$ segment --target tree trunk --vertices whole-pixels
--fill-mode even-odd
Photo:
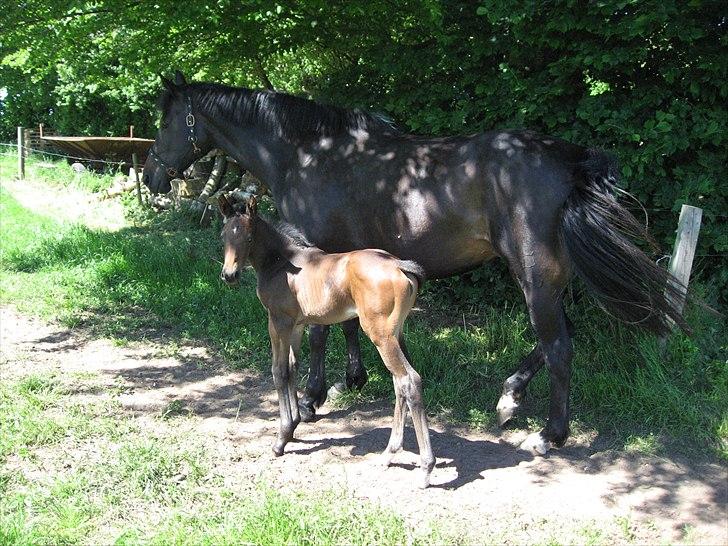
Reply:
[[[215,158],[214,165],[209,178],[197,200],[193,201],[190,208],[196,212],[203,212],[207,206],[207,201],[215,192],[218,188],[221,180],[225,173],[227,166],[227,162],[226,155],[222,152],[218,152]]]

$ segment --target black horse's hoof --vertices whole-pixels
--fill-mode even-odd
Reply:
[[[280,445],[277,443],[272,446],[272,448],[273,454],[277,457],[279,457],[283,455],[284,451],[284,445]]]
[[[352,390],[356,389],[356,390],[360,391],[367,382],[368,378],[368,375],[365,369],[362,367],[359,372],[354,375],[349,375],[347,372],[345,380],[347,389]]]
[[[508,392],[501,395],[496,408],[497,419],[499,427],[504,427],[514,416],[519,408],[524,398],[523,394],[519,396],[512,392]]]
[[[316,417],[315,409],[311,406],[306,405],[302,404],[299,404],[300,421],[305,422],[313,422]]]

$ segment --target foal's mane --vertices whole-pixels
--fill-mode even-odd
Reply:
[[[178,87],[178,94],[182,96],[189,95],[192,99],[194,108],[216,117],[223,117],[239,124],[260,125],[292,141],[313,136],[336,136],[354,130],[365,130],[370,133],[386,133],[395,134],[399,132],[393,124],[382,116],[357,110],[350,110],[323,104],[310,100],[279,92],[232,87],[214,83],[194,82]],[[160,98],[159,104],[162,114],[166,112],[175,94],[166,88]]]
[[[269,223],[274,230],[283,238],[288,240],[298,247],[305,248],[310,248],[315,247],[298,228],[284,221],[279,221],[274,224]]]

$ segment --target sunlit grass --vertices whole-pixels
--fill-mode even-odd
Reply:
[[[97,379],[92,373],[79,377],[58,378],[33,375],[0,382],[0,463],[13,456],[12,466],[0,465],[0,544],[240,544],[427,544],[453,541],[427,525],[415,530],[392,512],[342,493],[322,491],[312,498],[310,491],[279,493],[259,482],[229,487],[218,467],[229,461],[191,427],[156,426],[154,431],[137,427],[132,415],[114,409],[114,400],[88,399],[78,405],[68,384],[81,381],[92,386]],[[59,423],[58,414],[67,416]]]

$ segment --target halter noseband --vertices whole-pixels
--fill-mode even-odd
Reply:
[[[192,101],[190,96],[186,96],[187,110],[187,114],[185,120],[187,126],[189,130],[188,141],[192,143],[193,150],[193,154],[197,154],[201,151],[197,144],[197,137],[195,131],[196,120],[192,110]],[[166,170],[167,174],[171,177],[177,177],[178,173],[178,170],[166,163],[156,150],[156,142],[150,149],[148,155],[157,163]]]

